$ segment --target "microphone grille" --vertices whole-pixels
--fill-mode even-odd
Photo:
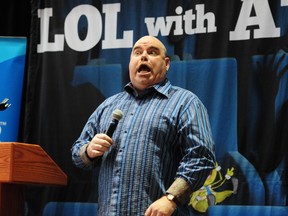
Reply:
[[[117,109],[115,110],[114,110],[112,114],[112,118],[117,119],[119,121],[123,116],[123,112],[121,110]]]

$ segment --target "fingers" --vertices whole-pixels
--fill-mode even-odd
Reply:
[[[102,145],[108,147],[109,147],[113,144],[113,140],[107,135],[103,133],[99,134],[96,134],[92,140],[90,141],[94,144],[97,144]]]
[[[100,156],[102,156],[105,152],[109,150],[110,147],[113,143],[112,139],[108,136],[105,134],[96,134],[89,144],[87,148],[87,155],[88,153],[89,157],[94,158]]]
[[[164,196],[157,200],[149,206],[145,213],[145,216],[168,216],[172,215],[176,208],[176,204],[172,201],[169,201],[166,196]]]
[[[145,215],[146,216],[151,216],[151,213],[152,211],[150,207],[146,210]]]

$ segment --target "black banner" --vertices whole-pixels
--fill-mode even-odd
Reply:
[[[124,85],[128,82],[128,66],[131,49],[137,39],[147,34],[156,36],[163,41],[172,61],[168,76],[172,83],[186,88],[196,93],[207,107],[211,121],[219,165],[217,171],[227,183],[213,187],[215,194],[226,191],[225,198],[216,204],[223,205],[287,206],[288,86],[288,0],[235,0],[209,1],[205,0],[187,1],[137,1],[133,0],[115,1],[93,1],[51,0],[49,1],[32,1],[32,18],[26,103],[26,111],[24,133],[26,142],[40,144],[68,175],[69,184],[66,188],[29,187],[27,201],[30,212],[40,212],[47,201],[66,201],[97,202],[97,171],[88,172],[75,168],[71,161],[70,147],[79,135],[88,117],[104,99],[122,90]],[[224,177],[228,174],[238,181],[237,185]],[[43,199],[39,205],[39,195]],[[191,207],[197,209],[195,202]]]

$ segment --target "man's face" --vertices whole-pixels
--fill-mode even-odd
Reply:
[[[155,84],[160,82],[165,79],[167,70],[169,69],[170,63],[170,59],[165,56],[165,48],[163,44],[159,40],[154,37],[150,36],[144,36],[136,42],[133,48],[131,53],[129,67],[129,71],[130,79],[133,85],[136,89],[141,91]]]

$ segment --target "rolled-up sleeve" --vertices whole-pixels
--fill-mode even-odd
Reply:
[[[185,108],[181,114],[179,130],[180,135],[179,142],[184,156],[181,160],[176,175],[175,180],[167,191],[172,194],[177,196],[180,203],[185,203],[192,192],[197,190],[202,187],[210,173],[215,167],[215,160],[214,143],[210,126],[208,114],[206,109],[202,103],[198,98],[195,98],[190,105]]]

